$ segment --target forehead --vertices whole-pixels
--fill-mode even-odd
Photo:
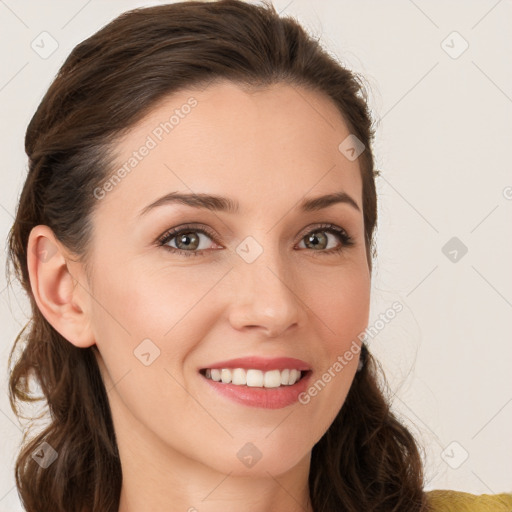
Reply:
[[[348,160],[338,147],[351,134],[339,111],[328,97],[320,93],[282,83],[261,89],[245,90],[230,82],[214,84],[203,90],[183,90],[165,98],[117,144],[114,171],[124,170],[120,179],[113,183],[101,208],[115,208],[118,213],[131,218],[150,201],[165,193],[176,191],[191,193],[207,193],[228,196],[238,200],[245,212],[261,209],[262,204],[299,201],[305,196],[313,196],[343,190],[354,198],[362,210],[360,169],[357,160]]]

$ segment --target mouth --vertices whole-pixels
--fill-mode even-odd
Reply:
[[[232,368],[204,368],[198,372],[207,379],[222,384],[228,384],[248,388],[277,388],[293,386],[310,374],[312,370],[299,370],[295,368],[289,368],[281,370],[276,369],[264,371],[258,369]]]
[[[212,399],[219,397],[233,401],[242,406],[270,409],[278,409],[296,404],[301,396],[310,384],[313,372],[311,364],[303,360],[285,356],[271,358],[252,355],[228,360],[213,362],[206,367],[197,369],[206,387],[206,392],[211,393]]]
[[[295,368],[276,369],[263,371],[258,369],[248,368],[204,368],[199,371],[200,377],[207,387],[207,391],[213,393],[212,399],[218,396],[245,407],[254,407],[262,409],[279,409],[297,404],[302,393],[306,391],[312,379],[312,370],[299,370]]]

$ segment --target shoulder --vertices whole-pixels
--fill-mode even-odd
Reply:
[[[512,493],[488,494],[476,495],[464,492],[449,490],[434,490],[426,492],[431,512],[512,512]]]

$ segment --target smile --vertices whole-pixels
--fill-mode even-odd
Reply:
[[[258,369],[247,369],[241,368],[229,369],[225,368],[221,369],[213,369],[207,368],[200,372],[208,379],[225,384],[232,384],[238,386],[272,388],[294,385],[308,372],[295,369],[291,369],[263,371]]]
[[[263,371],[255,369],[244,369],[240,368],[228,369],[203,369],[199,373],[202,380],[213,394],[212,399],[217,396],[243,406],[267,409],[278,409],[296,404],[300,395],[308,388],[312,374],[312,370],[302,371],[291,369]],[[287,382],[282,385],[282,381]]]

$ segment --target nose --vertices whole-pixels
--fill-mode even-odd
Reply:
[[[301,300],[296,290],[296,280],[292,274],[293,270],[281,257],[278,250],[272,251],[266,249],[256,260],[250,263],[241,259],[234,270],[232,277],[233,297],[229,316],[231,324],[236,330],[260,330],[269,338],[277,337],[283,335],[287,330],[295,328],[302,323],[305,305]]]

